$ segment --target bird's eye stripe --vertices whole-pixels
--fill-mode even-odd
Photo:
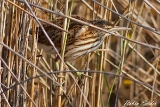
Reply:
[[[101,38],[99,37],[92,38],[94,37],[90,38],[86,38],[85,40],[83,39],[77,39],[77,42],[74,43],[75,46],[78,46],[89,43],[92,43],[99,40]]]

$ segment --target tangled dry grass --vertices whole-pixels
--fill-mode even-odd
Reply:
[[[126,106],[127,101],[140,103],[137,105],[143,104],[144,100],[148,102],[149,106],[160,107],[160,89],[159,91],[160,83],[160,66],[159,62],[160,58],[160,12],[160,2],[157,0],[91,0],[35,0],[1,0],[0,3],[0,63],[1,66],[0,70],[0,94],[1,92],[0,101],[1,101],[0,106],[3,107],[77,107],[119,107]],[[80,58],[73,63],[67,63],[63,61],[64,52],[57,54],[63,57],[61,61],[57,62],[54,60],[53,55],[49,55],[38,48],[37,41],[38,36],[34,34],[30,35],[29,32],[31,28],[33,30],[42,23],[48,23],[58,17],[65,17],[64,23],[64,27],[59,29],[64,30],[62,41],[65,41],[66,28],[67,24],[67,19],[75,20],[83,24],[88,24],[70,17],[72,15],[77,15],[90,20],[95,19],[101,19],[106,20],[116,26],[130,28],[133,30],[127,31],[121,31],[119,35],[112,35],[106,38],[101,47],[92,53]],[[82,73],[81,75],[76,75],[78,74],[75,72]],[[62,46],[65,46],[64,42],[62,42]],[[55,26],[54,23],[51,25]]]

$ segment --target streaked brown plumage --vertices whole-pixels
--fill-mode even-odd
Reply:
[[[65,58],[64,56],[65,61],[70,61],[70,62],[75,60],[81,56],[82,56],[95,50],[101,45],[103,41],[106,36],[105,35],[106,33],[94,28],[87,26],[71,20],[70,23],[68,31],[69,33],[67,36],[66,46],[65,53]],[[61,45],[62,31],[50,25],[43,25],[44,28],[60,53],[61,50]],[[46,37],[45,36],[42,30],[39,27],[38,34],[38,39],[39,47],[43,49],[48,53],[56,54],[53,48]],[[104,20],[87,20],[78,16],[72,16],[75,18],[90,23],[94,25],[105,29],[109,29],[110,27],[108,26],[112,26],[111,24]],[[63,27],[63,18],[57,18],[59,19],[55,19],[52,23],[53,23],[61,27]]]

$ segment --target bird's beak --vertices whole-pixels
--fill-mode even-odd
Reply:
[[[116,26],[113,28],[109,29],[109,31],[121,31],[126,30],[124,31],[128,30],[131,30],[131,28],[123,27]]]

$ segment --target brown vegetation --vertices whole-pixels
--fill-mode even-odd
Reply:
[[[139,107],[142,102],[147,101],[155,107],[160,105],[160,89],[159,91],[160,83],[160,66],[159,62],[160,58],[160,11],[160,2],[153,0],[39,0],[0,0],[0,71],[0,94],[1,92],[0,101],[1,101],[0,106],[3,107],[115,107],[123,107],[128,99],[131,103],[139,103]],[[119,34],[114,34],[106,38],[100,48],[93,52],[77,59],[77,60],[71,63],[65,62],[63,59],[65,55],[64,51],[65,49],[66,33],[68,32],[66,27],[70,20],[74,20],[83,25],[87,25],[86,21],[80,21],[75,18],[69,17],[72,15],[77,15],[88,20],[105,20],[111,23],[115,26],[125,27],[126,30],[119,31]],[[61,49],[62,49],[61,53],[57,53],[57,56],[62,56],[58,61],[55,59],[55,55],[46,54],[37,44],[38,35],[35,34],[37,27],[41,26],[40,23],[51,24],[52,26],[56,26],[51,21],[60,17],[64,17],[64,22],[62,28],[56,28],[62,30]],[[102,31],[106,29],[99,28],[95,28]],[[30,33],[31,28],[33,33],[31,35]],[[128,27],[132,30],[127,30]],[[97,27],[91,25],[88,26]]]

